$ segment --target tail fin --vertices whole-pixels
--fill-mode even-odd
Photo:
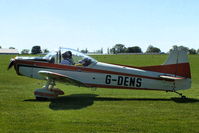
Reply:
[[[162,65],[173,64],[188,63],[188,59],[187,52],[188,51],[182,50],[174,49],[176,50],[172,50],[171,49],[170,54],[168,58],[164,64]]]
[[[187,51],[180,49],[175,49],[171,51],[169,56],[165,63],[162,65],[169,69],[169,67],[172,67],[171,71],[174,71],[170,73],[176,74],[174,75],[176,76],[181,76],[185,78],[184,80],[175,80],[175,82],[174,89],[176,90],[183,89],[187,89],[191,87],[191,75],[190,66],[187,53],[188,53]]]
[[[168,74],[171,74],[175,76],[176,77],[178,76],[191,79],[191,75],[190,66],[188,59],[187,53],[186,51],[177,49],[178,50],[172,50],[170,53],[168,58],[164,64],[156,66],[152,66],[138,67],[144,70],[147,70],[157,72]]]
[[[191,79],[190,65],[189,64],[187,52],[188,51],[176,49],[174,50],[172,50],[169,55],[168,59],[166,61],[163,65],[164,66],[172,66],[173,75],[174,73],[177,76],[181,76],[186,78],[190,78]]]
[[[175,81],[174,84],[174,88],[172,89],[176,90],[183,89],[187,89],[191,87],[191,76],[190,65],[188,60],[188,56],[186,51],[178,49],[176,49],[171,51],[168,58],[164,64],[162,65],[155,66],[151,66],[139,67],[140,68],[144,70],[145,70],[162,73],[164,75],[160,75],[161,78],[171,79]]]

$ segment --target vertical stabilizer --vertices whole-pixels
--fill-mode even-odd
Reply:
[[[171,51],[170,50],[170,54],[168,58],[164,64],[162,65],[165,66],[165,69],[168,69],[170,70],[172,74],[175,74],[175,76],[181,76],[185,78],[186,79],[180,80],[175,80],[174,89],[175,90],[183,89],[187,89],[191,87],[191,75],[190,66],[188,58],[188,52],[184,50],[180,49],[176,48],[178,49],[175,49]],[[164,70],[166,71],[168,70]]]
[[[188,63],[189,61],[188,60],[187,51],[183,50],[182,50],[174,49],[176,50],[172,50],[171,49],[170,54],[168,58],[164,64],[163,65],[173,64]]]
[[[191,79],[190,65],[189,63],[187,51],[180,49],[175,49],[171,51],[168,58],[164,64],[162,65],[166,67],[164,69],[168,69],[173,72],[171,73],[174,74],[177,76],[182,76],[186,78],[190,78]],[[168,70],[164,70],[166,71]]]
[[[163,74],[159,76],[162,78],[175,80],[174,81],[174,85],[173,90],[187,89],[191,87],[191,75],[190,66],[187,53],[188,53],[187,51],[180,49],[175,49],[171,51],[167,59],[164,64],[156,66],[140,67],[140,69],[156,72],[162,73]]]

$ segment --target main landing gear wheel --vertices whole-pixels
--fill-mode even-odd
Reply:
[[[187,99],[187,97],[183,95],[183,96],[180,97],[183,99]]]
[[[49,99],[48,98],[40,97],[36,96],[36,98],[35,96],[36,100],[41,101],[48,101]]]
[[[57,98],[59,95],[63,95],[64,93],[63,91],[57,88],[54,88],[55,84],[54,80],[48,79],[47,83],[46,84],[43,88],[36,89],[34,92],[36,100],[43,101],[45,101]]]

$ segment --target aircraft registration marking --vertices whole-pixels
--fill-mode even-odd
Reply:
[[[106,75],[105,82],[107,85],[111,84],[109,85],[115,84],[119,86],[134,87],[138,87],[138,88],[142,86],[142,78],[134,77],[122,76],[118,76]]]

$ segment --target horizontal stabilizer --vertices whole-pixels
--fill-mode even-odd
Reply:
[[[177,80],[181,80],[186,78],[183,77],[176,77],[163,75],[160,75],[160,78],[166,79]]]

